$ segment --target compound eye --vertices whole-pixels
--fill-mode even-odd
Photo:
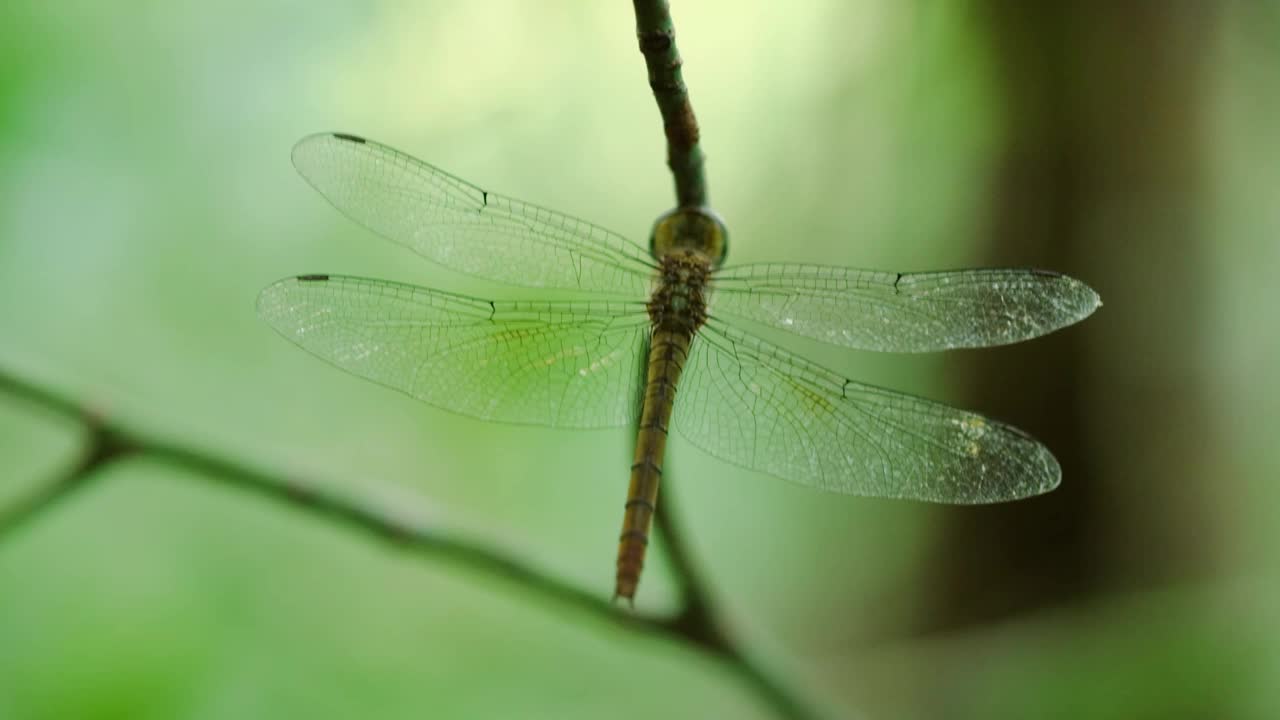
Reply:
[[[656,259],[660,259],[675,248],[678,218],[681,209],[677,208],[668,211],[658,217],[653,226],[650,236],[650,253]]]
[[[723,263],[728,251],[729,234],[726,226],[719,214],[709,208],[702,208],[703,215],[712,222],[712,229],[708,234],[709,239],[707,251],[713,259],[713,263],[717,266]]]
[[[727,250],[727,229],[719,216],[708,207],[685,207],[671,210],[659,217],[655,223],[650,236],[650,252],[658,260],[675,250],[684,249],[695,251],[707,256],[717,265],[724,260]]]

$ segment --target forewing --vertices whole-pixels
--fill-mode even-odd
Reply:
[[[742,318],[840,346],[890,352],[926,352],[1007,344],[1034,338],[1085,319],[1101,304],[1098,294],[1081,281],[1057,273],[1028,269],[983,269],[899,274],[813,265],[789,264],[755,264],[729,268],[715,273],[710,311],[713,316]]]
[[[612,292],[636,298],[647,294],[654,265],[645,250],[621,236],[591,223],[482,189],[387,146],[350,135],[326,133],[305,137],[293,149],[293,163],[301,175],[340,211],[371,230],[442,265],[461,272],[513,285]]]
[[[1061,470],[1049,450],[1025,433],[977,414],[852,381],[750,335],[711,321],[695,337],[675,401],[675,427],[690,443],[723,460],[809,486],[845,494],[914,499],[953,504],[978,504],[1012,500],[1042,493],[1057,487]]]
[[[284,279],[264,289],[258,300],[258,314],[282,335],[317,356],[353,374],[397,390],[446,410],[485,420],[569,428],[623,427],[635,418],[639,376],[639,350],[649,329],[643,304],[619,302],[491,302],[387,281],[328,275],[312,275]]]

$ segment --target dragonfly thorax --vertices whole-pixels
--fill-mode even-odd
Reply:
[[[727,252],[728,233],[723,220],[708,207],[683,207],[674,209],[659,217],[654,226],[650,238],[651,252],[656,259],[663,260],[667,255],[680,250],[692,251],[703,255],[712,267],[720,266]]]
[[[697,251],[685,249],[669,252],[661,257],[660,273],[654,291],[648,304],[648,311],[654,327],[692,333],[697,331],[706,321],[706,289],[712,266],[706,256]]]

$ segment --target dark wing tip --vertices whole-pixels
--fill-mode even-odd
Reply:
[[[360,144],[365,144],[366,140],[360,136],[344,133],[335,132],[331,135],[337,139]]]
[[[321,282],[328,281],[331,277],[327,274],[307,274],[296,276],[296,279],[300,282]]]

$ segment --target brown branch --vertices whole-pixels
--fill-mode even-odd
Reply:
[[[677,202],[680,207],[709,205],[704,170],[704,157],[699,142],[700,138],[698,125],[682,75],[682,61],[676,44],[674,27],[667,0],[633,0],[639,45],[647,66],[649,82],[662,117],[668,148],[667,161],[674,177]]]
[[[722,631],[712,615],[706,589],[694,570],[688,553],[670,517],[659,522],[663,539],[684,593],[684,609],[671,617],[646,616],[622,611],[603,597],[551,576],[513,548],[499,546],[429,519],[437,515],[424,506],[408,507],[400,500],[395,507],[328,491],[315,482],[269,472],[217,454],[138,431],[113,418],[86,413],[74,400],[0,370],[0,390],[85,424],[90,432],[77,460],[70,468],[0,513],[0,538],[22,526],[86,483],[113,462],[132,457],[145,457],[188,470],[210,481],[229,485],[297,510],[313,514],[402,549],[452,560],[494,575],[549,602],[637,632],[688,644],[721,661],[785,718],[816,718],[798,697],[756,663]],[[672,515],[670,496],[665,510]]]
[[[441,554],[504,577],[548,598],[634,628],[668,634],[668,620],[619,613],[610,603],[595,595],[548,576],[509,548],[497,548],[481,540],[460,537],[458,528],[443,528],[425,519],[434,515],[423,508],[388,507],[323,490],[318,484],[269,472],[200,449],[134,431],[118,421],[85,413],[71,400],[55,392],[35,386],[0,370],[0,389],[64,415],[88,423],[91,431],[80,458],[71,468],[0,514],[0,535],[15,529],[93,477],[99,471],[115,461],[140,455],[192,471],[211,480],[224,483],[280,503],[310,512],[381,540],[429,554]]]
[[[82,486],[95,469],[109,460],[110,452],[107,445],[98,441],[99,433],[94,432],[90,436],[73,463],[47,481],[38,485],[24,495],[0,508],[0,538],[17,531],[28,522]]]
[[[701,573],[696,567],[679,525],[671,484],[671,463],[668,459],[665,469],[663,494],[655,520],[662,543],[673,573],[681,588],[683,608],[667,622],[673,631],[712,654],[720,656],[732,670],[782,717],[796,719],[820,718],[824,715],[777,674],[770,671],[741,644],[733,639],[714,610],[714,599]]]
[[[17,499],[0,508],[0,538],[16,531],[37,516],[83,486],[97,468],[109,462],[117,455],[118,449],[109,436],[109,432],[93,414],[84,411],[76,404],[50,391],[18,380],[5,373],[0,373],[0,389],[29,403],[49,409],[60,415],[78,420],[87,431],[75,460],[47,481],[39,484]]]

